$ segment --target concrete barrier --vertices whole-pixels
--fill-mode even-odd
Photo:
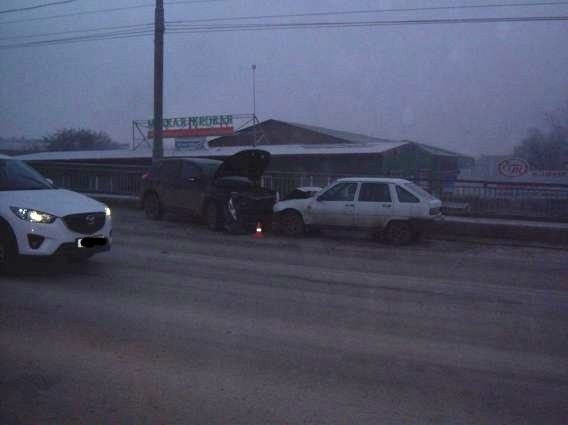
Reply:
[[[455,217],[447,216],[443,222],[433,223],[428,228],[427,235],[434,238],[438,237],[487,239],[496,240],[496,239],[529,242],[539,242],[549,244],[564,245],[568,246],[568,223],[560,223],[534,222],[520,220],[505,220],[489,218],[479,218]]]

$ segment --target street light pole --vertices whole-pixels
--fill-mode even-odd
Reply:
[[[256,66],[254,63],[252,66],[253,92],[253,147],[256,147],[256,126],[257,122],[256,115],[256,105],[255,84],[255,74]]]
[[[154,63],[154,123],[153,134],[154,138],[153,151],[153,162],[163,157],[163,143],[162,139],[163,117],[163,49],[165,25],[164,22],[164,11],[163,0],[156,0],[155,17],[155,30]]]

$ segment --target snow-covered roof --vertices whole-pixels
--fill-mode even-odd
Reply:
[[[20,159],[28,161],[38,161],[43,160],[47,161],[52,160],[85,160],[108,159],[152,158],[152,151],[147,148],[143,149],[133,150],[109,150],[87,151],[53,151],[19,155],[17,157]]]
[[[397,148],[406,144],[406,142],[386,142],[381,144],[373,143],[360,143],[358,144],[352,143],[337,145],[323,144],[311,145],[259,145],[257,148],[265,150],[275,156],[294,155],[319,155],[324,154],[328,155],[337,154],[363,154],[382,153]],[[252,147],[238,146],[232,147],[221,147],[208,149],[208,155],[227,156],[232,155],[244,149],[250,149]]]
[[[385,142],[380,144],[374,143],[353,143],[338,145],[261,145],[256,148],[266,150],[273,156],[294,155],[371,154],[382,153],[407,144],[407,142]],[[19,155],[18,158],[28,161],[85,160],[151,158],[152,150],[147,147],[142,147],[136,150],[116,150],[82,151],[47,152]],[[242,150],[251,149],[251,146],[236,146],[232,147],[225,147],[207,148],[199,150],[182,150],[164,149],[164,157],[207,157],[216,156],[221,157],[230,156]]]

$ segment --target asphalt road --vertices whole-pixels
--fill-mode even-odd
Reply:
[[[499,246],[426,240],[413,247],[388,247],[359,235],[339,234],[298,239],[226,235],[180,219],[148,223],[140,211],[115,208],[113,252],[97,256],[86,265],[52,262],[30,263],[19,277],[0,276],[0,425],[29,424],[535,424],[566,424],[568,413],[568,251],[533,247]]]

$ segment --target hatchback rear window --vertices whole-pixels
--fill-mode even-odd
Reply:
[[[410,189],[410,191],[414,193],[419,195],[421,197],[426,200],[435,200],[436,198],[416,184],[411,182],[409,182],[404,184],[405,188]]]
[[[404,203],[419,203],[420,201],[418,198],[407,190],[402,187],[398,185],[396,185],[396,189],[399,202]]]

